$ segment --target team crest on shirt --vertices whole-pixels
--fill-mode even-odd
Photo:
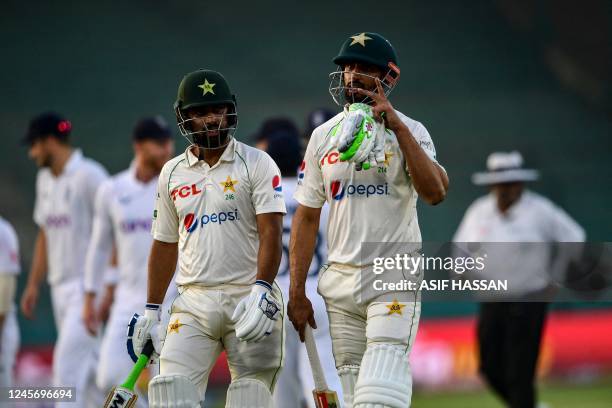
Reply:
[[[282,191],[282,186],[281,179],[279,175],[275,175],[272,179],[272,185],[274,192],[275,190],[274,198],[283,198]]]
[[[170,323],[168,327],[168,332],[169,334],[174,332],[178,334],[179,332],[179,328],[184,324],[180,323],[178,317],[175,321]]]
[[[388,309],[388,315],[397,314],[402,315],[402,310],[406,305],[398,302],[395,298],[392,303],[386,306]]]
[[[223,188],[223,192],[225,195],[225,200],[234,200],[236,191],[235,187],[238,182],[238,180],[233,180],[231,176],[232,175],[228,175],[225,181],[219,183]]]
[[[391,160],[394,155],[392,152],[385,152],[385,157],[384,161],[382,165],[378,167],[378,173],[387,173],[387,169],[390,164]]]

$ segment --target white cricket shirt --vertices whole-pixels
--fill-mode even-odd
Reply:
[[[256,214],[279,212],[285,214],[285,206],[279,169],[271,158],[264,152],[246,145],[233,139],[216,164],[211,167],[204,161],[197,158],[189,148],[184,153],[165,164],[159,179],[152,231],[153,239],[169,243],[178,242],[179,252],[179,271],[176,278],[176,285],[196,284],[208,286],[214,286],[226,283],[239,284],[254,284],[257,272],[257,257],[259,242],[256,220]]]
[[[518,201],[503,214],[498,210],[496,196],[492,193],[478,199],[468,208],[460,225],[453,238],[453,242],[514,243],[579,242],[585,241],[585,231],[566,212],[541,195],[525,190]],[[551,283],[551,255],[549,247],[544,245],[515,245],[492,244],[482,246],[480,250],[481,254],[486,254],[485,269],[479,278],[508,280],[508,293],[519,294],[541,290]]]
[[[306,151],[304,160],[298,179],[298,187],[294,197],[300,204],[319,209],[325,202],[329,203],[330,211],[327,231],[328,235],[329,262],[357,266],[369,265],[371,260],[362,260],[360,251],[362,242],[394,242],[417,243],[421,242],[421,238],[416,209],[418,195],[412,183],[407,170],[407,165],[394,133],[390,129],[386,131],[385,152],[386,161],[384,165],[361,171],[356,171],[353,163],[340,161],[335,138],[344,116],[342,112],[314,130]],[[401,120],[408,128],[420,146],[436,164],[435,148],[428,132],[422,124],[396,111]]]
[[[43,229],[46,235],[48,266],[48,283],[53,285],[73,279],[82,279],[84,271],[85,258],[93,221],[95,194],[99,186],[107,177],[107,172],[99,163],[84,157],[79,149],[75,149],[71,155],[62,172],[59,176],[55,177],[49,168],[39,170],[36,182],[36,199],[34,213],[34,220],[39,227]]]
[[[20,273],[19,252],[18,238],[14,229],[10,223],[0,216],[0,274],[16,275]]]
[[[145,295],[147,284],[147,266],[152,240],[150,233],[158,180],[157,176],[145,184],[136,178],[134,164],[128,169],[121,172],[102,183],[96,195],[95,214],[91,241],[87,253],[85,273],[85,291],[98,292],[107,281],[103,278],[108,265],[114,242],[117,249],[119,275],[118,280],[118,290],[142,296],[141,302],[146,302]]]

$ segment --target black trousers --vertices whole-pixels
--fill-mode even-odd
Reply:
[[[478,325],[478,332],[480,367],[480,372],[491,387],[510,408],[535,408],[536,394],[534,381],[542,333],[547,311],[548,303],[534,302],[522,303],[498,302],[496,303],[481,303]]]

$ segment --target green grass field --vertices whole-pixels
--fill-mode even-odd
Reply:
[[[603,381],[592,384],[551,383],[540,386],[540,400],[546,403],[548,408],[612,408],[612,377]],[[505,408],[494,395],[485,390],[458,391],[448,392],[425,392],[416,390],[413,396],[411,408]],[[211,407],[220,408],[224,406],[224,390],[219,389],[212,393],[207,395],[207,401]],[[276,407],[280,408],[294,408],[292,407]]]
[[[601,383],[582,385],[560,383],[541,385],[539,401],[545,402],[550,408],[612,408],[612,381],[599,382]],[[436,393],[415,392],[413,396],[412,408],[505,408],[494,395],[487,391],[478,390],[476,391],[463,391]]]

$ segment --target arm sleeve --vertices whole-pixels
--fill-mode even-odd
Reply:
[[[584,242],[586,237],[584,229],[561,208],[550,202],[551,207],[550,211],[547,212],[549,216],[551,239],[555,242]]]
[[[271,213],[277,212],[285,214],[286,210],[284,196],[282,192],[282,182],[280,172],[276,164],[270,156],[265,153],[261,152],[258,160],[255,166],[251,181],[252,185],[252,199],[256,214]]]
[[[103,184],[98,190],[95,198],[94,215],[92,234],[88,247],[86,256],[84,281],[85,291],[97,293],[100,289],[107,278],[105,272],[109,266],[113,244],[113,239],[112,220],[109,211],[109,196],[111,188],[108,184]]]
[[[171,198],[168,190],[169,180],[169,175],[165,166],[159,177],[156,199],[153,216],[152,227],[151,233],[154,239],[160,241],[168,243],[176,243],[179,239],[179,218],[174,203]]]
[[[415,139],[419,145],[426,153],[430,159],[438,164],[435,147],[431,137],[425,126],[420,123],[419,122],[413,134]]]
[[[87,204],[87,208],[88,208],[92,217],[94,216],[97,194],[98,189],[104,181],[108,179],[108,174],[104,168],[100,165],[96,163],[92,171],[88,172],[87,178],[83,180],[85,184],[84,193],[85,191],[84,198]]]
[[[43,209],[43,203],[41,195],[42,195],[42,189],[41,189],[43,181],[42,178],[43,178],[41,170],[37,174],[35,192],[35,201],[33,217],[34,222],[41,228],[44,228],[44,221],[45,217]]]
[[[315,133],[308,143],[300,174],[304,176],[298,179],[298,184],[294,195],[294,199],[303,205],[313,208],[321,208],[326,201],[325,191],[323,177],[319,161],[316,155],[317,145]]]

